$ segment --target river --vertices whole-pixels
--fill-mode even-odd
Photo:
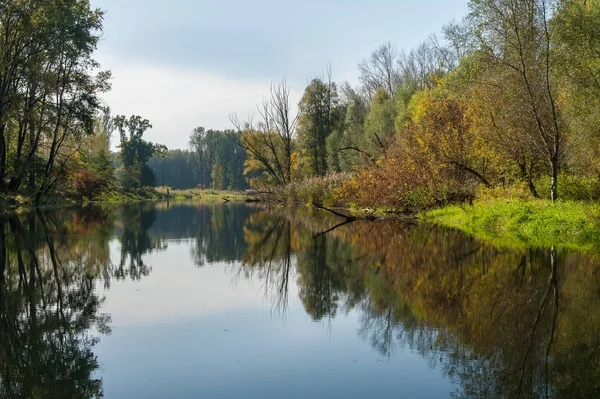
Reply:
[[[337,226],[344,221],[323,211],[300,208],[271,208],[235,203],[182,202],[178,203],[141,203],[25,212],[6,215],[0,221],[0,395],[4,398],[413,398],[600,398],[600,256],[559,248],[517,248],[484,242],[454,230],[403,221],[358,221]]]

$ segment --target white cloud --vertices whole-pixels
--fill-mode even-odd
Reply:
[[[248,115],[269,91],[270,81],[245,81],[220,75],[216,73],[171,66],[156,66],[132,63],[126,60],[99,55],[98,58],[103,68],[111,70],[113,74],[112,91],[103,95],[103,99],[111,108],[113,114],[139,115],[150,120],[154,128],[146,134],[146,139],[166,145],[170,148],[186,148],[190,133],[196,126],[203,126],[209,129],[226,129],[232,127],[228,117],[233,112],[244,118]],[[301,96],[302,88],[293,87],[291,99],[295,106]]]
[[[194,265],[190,253],[191,241],[178,243],[170,242],[167,251],[152,253],[144,255],[144,263],[152,268],[150,274],[139,281],[112,281],[110,290],[104,291],[106,298],[101,311],[110,314],[112,319],[111,325],[117,327],[176,323],[186,320],[198,319],[228,312],[240,312],[252,310],[269,311],[270,303],[264,292],[264,282],[257,279],[251,280],[236,277],[238,265],[213,264],[200,269]],[[111,243],[111,257],[117,264],[120,257],[120,246],[114,239]],[[296,284],[290,284],[289,298],[298,298],[298,291]],[[98,288],[102,287],[103,281],[98,281]]]

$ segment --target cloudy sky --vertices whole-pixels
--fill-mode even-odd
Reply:
[[[230,128],[229,116],[232,112],[246,117],[268,92],[270,82],[286,78],[291,87],[295,103],[299,100],[302,91],[310,79],[323,73],[327,64],[331,64],[334,80],[357,83],[357,64],[380,44],[390,41],[400,49],[410,49],[441,29],[448,22],[461,19],[467,12],[466,0],[306,0],[293,2],[280,0],[91,0],[92,5],[106,11],[103,37],[96,56],[104,68],[113,71],[113,89],[103,97],[115,114],[137,114],[149,119],[154,127],[147,135],[148,139],[165,144],[170,148],[186,148],[190,131],[197,126],[218,129]]]

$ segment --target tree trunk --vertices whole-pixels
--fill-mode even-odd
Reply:
[[[6,123],[0,123],[0,194],[6,191],[5,179],[6,175],[6,169],[7,153],[5,132],[6,128]]]
[[[554,203],[558,198],[558,186],[557,188],[558,183],[557,178],[558,180],[558,163],[556,159],[553,159],[551,163],[552,170],[551,189],[551,201]]]

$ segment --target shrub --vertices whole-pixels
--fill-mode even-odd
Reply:
[[[80,169],[75,174],[73,180],[73,186],[76,193],[80,199],[86,198],[92,200],[96,198],[108,184],[108,180],[102,176],[87,169]]]
[[[378,208],[379,207],[392,207],[397,209],[410,210],[426,208],[446,202],[450,199],[448,179],[444,179],[444,170],[432,163],[421,153],[417,152],[409,155],[398,145],[394,145],[388,152],[384,160],[379,162],[378,166],[359,172],[343,186],[340,192],[340,198],[347,203],[354,206]]]
[[[526,182],[518,182],[507,186],[502,185],[491,187],[484,187],[482,186],[477,189],[475,195],[477,199],[483,202],[507,199],[532,200],[534,199]]]
[[[346,173],[333,173],[325,176],[312,177],[297,181],[294,181],[281,189],[280,195],[290,201],[295,202],[299,202],[309,204],[313,202],[317,202],[329,205],[345,205],[340,199],[339,191],[343,186],[352,176]]]
[[[559,175],[558,186],[559,197],[565,200],[581,201],[588,200],[595,200],[600,199],[600,182],[597,178],[591,177],[576,176],[565,174]],[[535,181],[541,196],[545,198],[549,198],[550,177],[545,176]]]

